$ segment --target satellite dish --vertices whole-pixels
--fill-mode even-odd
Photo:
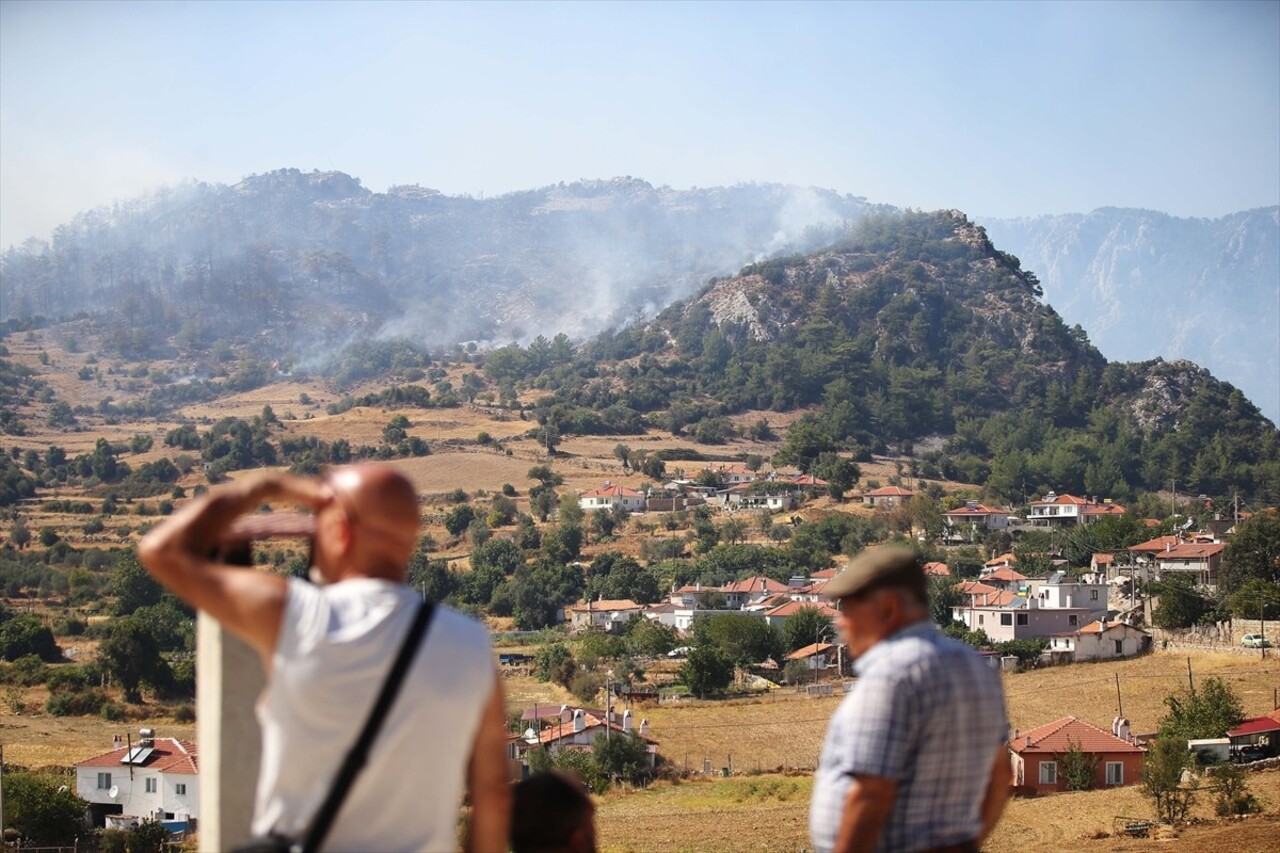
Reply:
[[[117,799],[119,795],[119,785],[112,785],[108,792],[109,798],[113,800]]]

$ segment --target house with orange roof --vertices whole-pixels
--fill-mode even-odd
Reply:
[[[540,720],[526,730],[523,739],[523,751],[541,746],[553,755],[563,750],[593,753],[599,737],[633,735],[645,743],[649,769],[655,769],[657,753],[657,741],[650,737],[648,720],[641,720],[638,727],[633,725],[634,718],[630,709],[622,713],[619,723],[617,713],[611,715],[615,719],[606,719],[606,713],[580,708],[569,708],[559,714],[554,722],[544,726]]]
[[[1026,587],[1028,578],[1008,565],[1003,565],[997,568],[989,570],[984,570],[979,579],[982,583],[1002,589],[1013,590],[1018,590]]]
[[[776,594],[787,593],[791,589],[788,585],[764,576],[754,576],[726,584],[720,589],[725,599],[726,607],[730,609],[739,609],[751,602]]]
[[[1135,656],[1148,650],[1151,644],[1151,636],[1144,630],[1120,621],[1095,620],[1074,632],[1065,632],[1050,638],[1049,650],[1052,657],[1060,662],[1075,662],[1116,659]]]
[[[837,609],[826,601],[817,602],[799,601],[793,600],[763,612],[763,618],[770,627],[781,629],[789,617],[794,615],[802,609],[806,608],[813,609],[833,620],[839,615]]]
[[[928,576],[950,577],[952,573],[946,563],[940,562],[929,562],[924,564],[923,569],[924,573]]]
[[[1123,507],[1115,504],[1109,499],[1098,501],[1066,494],[1059,495],[1051,491],[1042,499],[1029,503],[1028,520],[1034,525],[1046,526],[1063,525],[1081,525],[1106,517],[1122,515],[1127,511]]]
[[[885,486],[864,493],[863,498],[864,505],[882,509],[891,509],[911,499],[915,495],[912,491],[896,486]]]
[[[569,616],[571,633],[590,628],[614,633],[622,631],[633,616],[641,615],[645,607],[631,600],[588,600],[584,604],[572,605],[565,609]]]
[[[1008,529],[1011,513],[1007,510],[992,508],[975,501],[968,501],[964,507],[959,507],[945,513],[944,517],[947,528],[943,537],[956,541],[974,541],[989,531]]]
[[[90,804],[90,813],[95,826],[102,826],[108,816],[117,816],[125,826],[132,822],[128,819],[155,819],[170,824],[169,828],[176,831],[184,829],[188,821],[199,817],[199,772],[197,748],[195,742],[166,737],[156,738],[153,730],[143,728],[132,743],[120,735],[114,736],[112,749],[76,763],[76,794]]]
[[[1011,552],[1007,552],[987,560],[984,564],[984,571],[991,570],[1003,567],[1011,567],[1016,564],[1017,560],[1016,556]]]
[[[707,469],[711,474],[715,475],[720,482],[727,486],[732,486],[752,483],[759,479],[758,473],[740,465],[722,465],[718,466],[712,466]]]
[[[1157,575],[1162,579],[1175,574],[1190,577],[1197,585],[1214,589],[1218,582],[1218,576],[1225,545],[1220,543],[1182,542],[1162,551],[1156,552],[1153,556],[1157,569]]]
[[[818,670],[837,665],[840,654],[839,648],[836,644],[820,642],[814,642],[785,655],[788,662],[796,660],[803,661],[809,670]]]
[[[612,510],[616,508],[620,508],[629,512],[641,512],[645,510],[646,498],[642,492],[617,484],[606,482],[601,488],[592,490],[582,493],[579,497],[579,507],[588,512],[600,509]]]
[[[1070,749],[1077,748],[1096,760],[1094,787],[1098,789],[1139,783],[1145,749],[1127,739],[1070,716],[1053,722],[1025,732],[1015,732],[1008,746],[1015,785],[1042,794],[1066,790],[1066,776],[1063,761]],[[1119,731],[1127,733],[1127,723]]]

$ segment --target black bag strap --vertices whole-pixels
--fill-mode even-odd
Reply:
[[[302,853],[317,853],[330,829],[355,779],[366,764],[371,745],[395,700],[407,671],[433,618],[436,609],[433,602],[423,601],[402,643],[396,659],[387,675],[377,699],[358,738],[345,757],[327,796],[314,817],[300,847]]]

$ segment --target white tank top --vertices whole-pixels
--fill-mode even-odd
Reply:
[[[322,587],[291,578],[270,680],[256,708],[262,732],[261,766],[252,829],[255,836],[275,832],[300,839],[327,793],[343,757],[357,738],[416,611],[420,597],[404,584],[358,578]],[[482,625],[457,612],[438,605],[433,622],[372,747],[369,760],[351,788],[324,845],[325,850],[438,851],[457,849],[456,824],[466,770],[483,708],[490,697],[496,677],[487,633]]]

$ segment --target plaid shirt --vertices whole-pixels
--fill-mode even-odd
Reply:
[[[976,840],[981,830],[981,806],[997,751],[1006,741],[1008,728],[1000,677],[974,650],[939,633],[928,620],[910,625],[871,647],[857,662],[858,679],[829,724],[814,784],[810,814],[810,837],[816,851],[830,851],[834,847],[847,793],[855,776],[865,774],[899,781],[893,806],[876,849],[880,851],[915,851]]]

